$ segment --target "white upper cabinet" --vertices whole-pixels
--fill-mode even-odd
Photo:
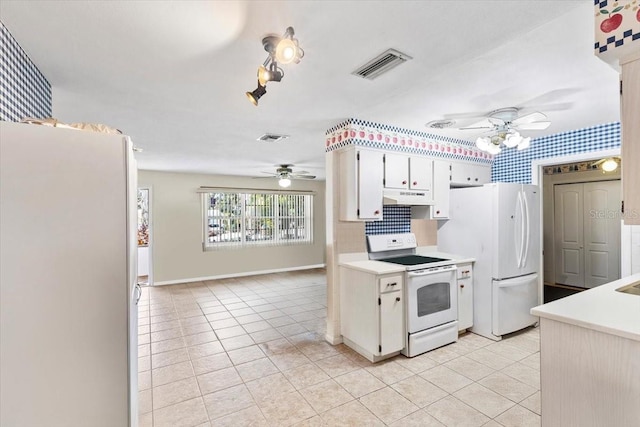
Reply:
[[[443,160],[433,160],[433,193],[434,205],[430,207],[430,219],[448,219],[449,215],[449,206],[450,176],[451,172],[450,167],[451,162]]]
[[[383,153],[379,151],[356,148],[350,148],[339,153],[340,193],[340,219],[344,221],[381,220],[383,216],[382,212],[383,202]]]
[[[409,157],[409,188],[416,190],[426,191],[432,198],[433,194],[432,190],[433,184],[433,160],[427,157]]]
[[[386,153],[384,156],[384,187],[392,189],[409,189],[409,157],[405,155],[390,153]]]
[[[485,184],[491,182],[491,167],[487,165],[474,164],[462,162],[451,162],[451,186],[480,186]]]

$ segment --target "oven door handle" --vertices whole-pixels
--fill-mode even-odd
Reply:
[[[458,268],[454,265],[452,266],[448,266],[441,269],[433,270],[425,270],[411,271],[407,272],[408,277],[413,277],[429,275],[433,274],[442,273],[453,271],[454,271]]]

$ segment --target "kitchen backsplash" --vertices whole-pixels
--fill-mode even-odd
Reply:
[[[492,182],[502,182],[531,183],[531,164],[533,160],[587,152],[619,148],[621,143],[620,132],[620,122],[615,122],[577,130],[555,134],[531,140],[531,146],[526,150],[520,151],[513,149],[504,150],[496,158],[492,167]]]
[[[395,205],[385,205],[383,208],[383,220],[379,221],[367,221],[365,224],[365,235],[400,233],[407,233],[411,232],[411,206]]]
[[[19,121],[26,117],[44,118],[52,116],[52,97],[51,86],[47,80],[16,41],[0,20],[0,46],[2,53],[0,57],[0,94],[0,120],[7,121]]]
[[[493,161],[493,156],[478,149],[474,142],[391,126],[358,119],[350,118],[325,131],[325,150],[329,152],[352,145],[428,156],[486,164],[490,165]]]

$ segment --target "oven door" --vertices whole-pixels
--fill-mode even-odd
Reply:
[[[408,333],[414,333],[453,321],[457,319],[457,298],[456,275],[456,266],[448,266],[437,270],[420,270],[407,272],[406,300],[407,308],[407,321]]]

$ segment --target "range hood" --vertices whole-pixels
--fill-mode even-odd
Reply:
[[[385,189],[383,192],[383,205],[407,205],[414,206],[433,205],[434,203],[431,192],[427,190],[393,190]]]

